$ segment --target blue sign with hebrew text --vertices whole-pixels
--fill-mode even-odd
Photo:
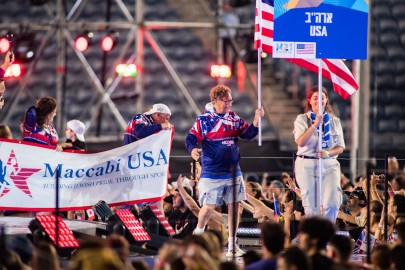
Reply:
[[[336,59],[367,59],[367,53],[368,10],[369,5],[367,0],[274,0],[274,38],[273,57],[286,58],[300,58],[319,59],[323,58]]]

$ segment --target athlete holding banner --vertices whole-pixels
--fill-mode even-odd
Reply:
[[[53,120],[56,115],[57,103],[55,99],[51,97],[47,96],[42,98],[37,101],[35,106],[31,106],[26,112],[23,125],[24,129],[23,136],[24,136],[23,140],[26,141],[39,144],[52,146],[56,147],[56,151],[63,151],[62,147],[58,145],[58,141],[59,137],[57,132],[53,125]]]
[[[129,122],[124,135],[123,145],[126,145],[141,139],[149,136],[161,130],[169,130],[173,127],[169,121],[171,115],[171,111],[167,105],[160,103],[156,103],[158,104],[154,104],[150,110],[142,114],[138,114],[132,117],[131,121]],[[164,213],[163,200],[161,199],[155,203],[161,212]]]
[[[133,142],[146,137],[155,133],[163,129],[171,129],[172,126],[169,121],[171,114],[169,107],[161,103],[157,103],[159,104],[154,104],[150,110],[142,114],[138,114],[133,117],[129,123],[125,131],[123,145],[126,145]]]
[[[210,98],[211,102],[206,105],[205,112],[198,117],[194,125],[190,130],[186,138],[186,146],[191,155],[194,160],[198,160],[201,155],[202,170],[200,180],[198,186],[200,195],[199,200],[202,207],[198,216],[198,224],[193,234],[202,234],[209,219],[216,205],[221,205],[224,201],[228,207],[228,225],[229,229],[228,250],[227,257],[237,256],[241,256],[245,253],[236,245],[236,234],[239,222],[239,202],[245,200],[246,196],[244,188],[243,178],[239,163],[240,157],[238,145],[239,138],[252,140],[258,133],[258,126],[259,118],[264,116],[264,112],[263,108],[259,108],[255,112],[253,123],[249,125],[234,112],[230,110],[233,102],[230,88],[224,85],[218,85],[210,90]],[[233,179],[234,175],[236,178],[236,198],[233,198]],[[234,217],[233,203],[233,199],[237,202]],[[235,218],[236,227],[232,226]],[[197,148],[199,143],[201,143],[201,148]]]
[[[298,146],[297,157],[295,164],[295,175],[301,191],[302,201],[306,215],[317,215],[321,214],[320,206],[316,204],[318,189],[314,186],[318,177],[318,159],[322,158],[322,181],[319,182],[322,186],[322,195],[320,203],[323,207],[323,215],[335,224],[336,219],[342,199],[340,184],[340,165],[336,157],[343,152],[345,145],[341,123],[339,118],[333,115],[329,102],[326,89],[322,87],[322,104],[324,113],[323,116],[318,114],[318,85],[311,89],[307,99],[307,113],[298,115],[294,123],[294,134],[295,140]],[[323,125],[322,144],[322,149],[318,150],[318,129],[319,125]]]

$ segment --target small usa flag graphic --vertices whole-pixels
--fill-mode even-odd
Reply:
[[[315,45],[313,44],[301,43],[297,43],[297,47],[296,52],[298,54],[314,54],[315,52]]]

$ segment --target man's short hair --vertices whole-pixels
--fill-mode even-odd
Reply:
[[[344,262],[348,262],[352,253],[353,249],[353,244],[351,238],[347,236],[343,235],[338,235],[336,234],[332,236],[333,237],[329,240],[329,244],[335,248],[339,253],[340,259]]]
[[[167,196],[162,200],[165,202],[171,204],[173,204],[173,195],[169,195]]]
[[[280,223],[270,222],[266,222],[262,224],[261,229],[261,236],[263,244],[268,251],[275,255],[279,254],[284,248],[285,236],[286,236],[283,227]]]
[[[302,220],[299,226],[299,232],[307,234],[310,239],[318,240],[317,243],[317,247],[320,249],[324,249],[326,246],[330,238],[334,235],[335,231],[334,226],[330,220],[320,217],[314,216],[310,216],[312,217],[307,217]]]

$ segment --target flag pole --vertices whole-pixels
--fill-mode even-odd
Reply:
[[[258,51],[257,49],[258,54],[257,57],[258,61],[257,78],[258,104],[258,108],[261,108],[261,94],[262,96],[261,89],[261,73],[262,75],[261,64],[262,44],[262,23],[261,25],[262,17],[262,9],[261,0],[257,0],[259,4],[258,5],[258,19],[260,27],[259,32],[260,30],[260,46],[258,46]],[[262,127],[261,129],[262,124],[261,117],[259,117],[258,122],[258,145],[262,147]]]
[[[322,192],[323,192],[322,187],[322,160],[321,156],[318,160],[318,179],[317,184],[318,196],[316,196],[315,200],[317,200],[318,204],[314,204],[319,206],[320,211],[321,215],[323,211]],[[323,116],[322,96],[322,68],[323,60],[319,58],[318,71],[318,114]],[[320,125],[318,127],[318,151],[322,151],[323,124],[323,120]]]

